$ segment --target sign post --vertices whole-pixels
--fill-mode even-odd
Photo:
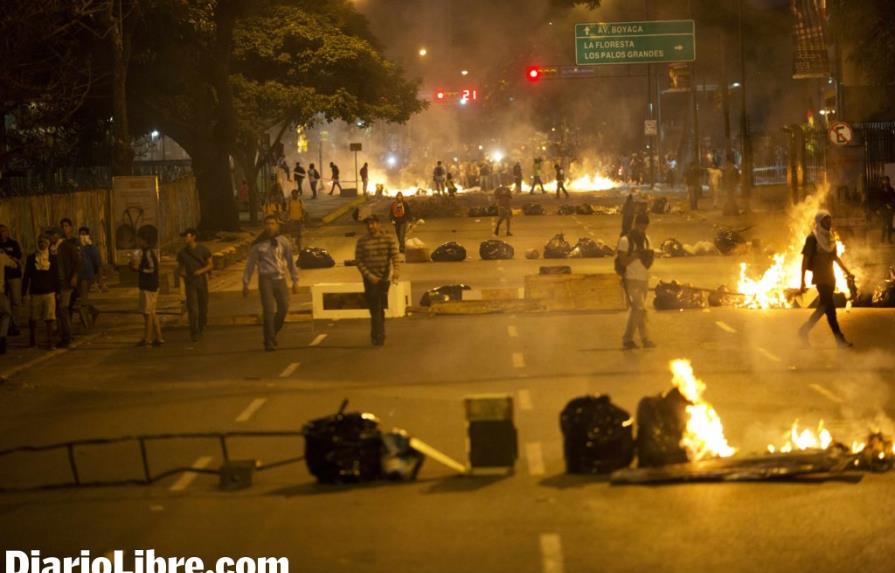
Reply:
[[[360,185],[358,171],[358,164],[357,155],[359,151],[362,151],[362,145],[359,141],[355,143],[350,143],[349,146],[350,151],[354,152],[355,176],[355,187],[360,189]]]
[[[580,23],[575,25],[576,65],[624,64],[644,64],[694,61],[696,57],[695,38],[695,24],[693,20],[667,20],[659,21],[604,23]]]

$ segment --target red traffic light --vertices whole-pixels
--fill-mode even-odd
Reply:
[[[526,77],[530,82],[536,82],[540,80],[541,76],[541,69],[536,66],[531,66],[527,68]]]

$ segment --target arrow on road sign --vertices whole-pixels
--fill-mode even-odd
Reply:
[[[590,34],[590,27],[588,26],[584,27],[585,35],[589,36]]]
[[[683,46],[679,44],[680,45],[677,45],[673,48],[677,51],[683,51],[684,47]]]

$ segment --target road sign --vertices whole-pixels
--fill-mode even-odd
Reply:
[[[831,125],[828,132],[830,141],[834,144],[840,146],[850,145],[854,139],[854,133],[852,127],[847,122],[837,121]]]
[[[695,60],[695,24],[693,20],[666,20],[658,21],[604,23],[580,23],[575,25],[576,61],[577,65],[659,63],[690,61]]]
[[[357,142],[359,143],[350,143],[349,146],[349,150],[353,152],[357,152],[362,151],[362,143]]]
[[[658,124],[657,120],[644,120],[644,135],[651,136],[658,135]]]

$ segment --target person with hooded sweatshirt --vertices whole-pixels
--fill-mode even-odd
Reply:
[[[834,298],[835,285],[834,262],[850,277],[854,276],[848,270],[838,255],[835,240],[832,233],[832,217],[830,213],[821,209],[815,216],[815,224],[813,232],[807,238],[802,251],[803,259],[801,270],[801,293],[806,292],[805,272],[812,270],[812,279],[819,296],[819,304],[809,319],[799,330],[799,336],[806,345],[810,331],[824,313],[839,347],[851,347],[852,343],[845,338],[838,323]]]

